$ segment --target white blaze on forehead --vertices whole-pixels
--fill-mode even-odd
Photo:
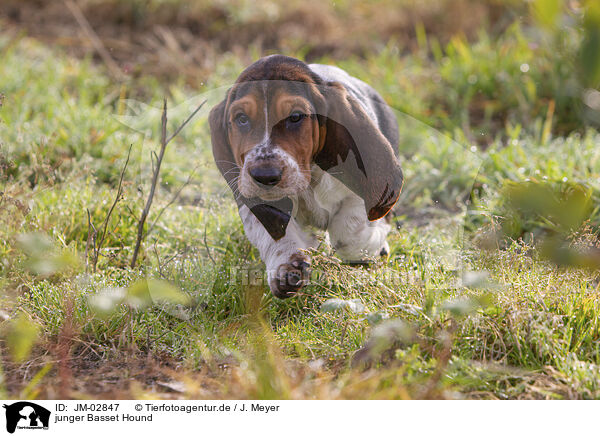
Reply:
[[[263,108],[264,112],[265,126],[263,142],[265,145],[268,144],[269,138],[269,128],[268,111],[267,90],[267,83],[263,81],[263,100],[264,104]]]

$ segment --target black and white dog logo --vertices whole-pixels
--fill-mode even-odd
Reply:
[[[6,409],[6,428],[9,433],[14,433],[16,429],[48,429],[50,416],[51,412],[43,407],[31,402],[22,401],[11,404],[2,406]]]

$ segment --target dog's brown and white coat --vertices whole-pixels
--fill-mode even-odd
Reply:
[[[313,227],[327,231],[333,247],[343,260],[357,261],[386,252],[389,226],[383,218],[397,201],[404,180],[395,153],[398,141],[397,123],[393,113],[374,89],[336,67],[314,64],[308,65],[296,59],[275,55],[260,59],[242,73],[223,101],[211,110],[209,119],[211,131],[213,152],[216,164],[234,193],[247,237],[258,249],[267,269],[272,294],[281,298],[289,297],[307,283],[310,260],[302,250],[315,246],[317,242],[307,229]]]

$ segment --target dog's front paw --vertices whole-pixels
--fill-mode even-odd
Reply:
[[[289,298],[309,283],[311,261],[309,257],[301,253],[294,253],[290,258],[288,262],[279,266],[270,282],[270,288],[273,295],[278,298],[282,299]]]
[[[390,248],[388,243],[389,242],[385,241],[384,245],[381,249],[379,255],[384,258],[386,258],[388,257],[390,252]]]

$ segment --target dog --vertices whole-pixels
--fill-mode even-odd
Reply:
[[[378,255],[387,255],[389,248],[386,239],[390,226],[385,217],[398,200],[404,181],[397,155],[399,136],[397,120],[382,98],[372,87],[334,66],[305,63],[297,59],[280,55],[273,55],[259,59],[242,72],[223,100],[210,111],[209,118],[213,155],[217,166],[234,194],[247,238],[257,248],[266,267],[269,286],[273,295],[279,298],[291,297],[309,282],[311,260],[304,250],[317,246],[318,240],[311,232],[311,228],[327,231],[332,246],[342,259],[349,262],[360,262]]]

